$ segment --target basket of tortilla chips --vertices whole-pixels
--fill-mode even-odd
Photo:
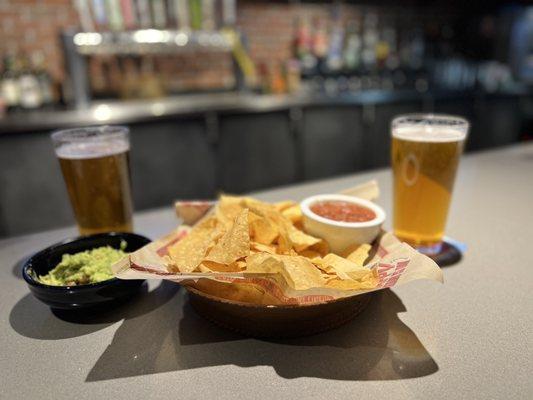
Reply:
[[[302,217],[297,202],[266,203],[250,197],[221,196],[217,202],[177,202],[176,209],[184,223],[170,234],[131,254],[113,267],[116,276],[123,279],[156,278],[177,281],[186,287],[190,294],[191,304],[201,315],[222,326],[244,334],[262,337],[286,337],[317,333],[337,326],[356,316],[369,301],[373,292],[416,279],[442,280],[442,275],[435,263],[388,233],[384,233],[372,244],[360,245],[348,254],[342,256],[330,253],[328,243],[305,232],[302,226]],[[354,193],[362,193],[361,188]]]

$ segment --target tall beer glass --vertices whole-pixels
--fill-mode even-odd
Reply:
[[[468,122],[463,118],[444,115],[413,114],[396,117],[392,122],[392,162],[394,181],[394,218],[393,223],[395,235],[426,254],[437,254],[441,249],[456,172],[463,149],[469,126]]]
[[[132,208],[131,189],[129,169],[129,128],[116,126],[104,126],[102,127],[91,127],[58,131],[52,134],[52,139],[61,168],[80,233],[84,235],[102,232],[117,231],[123,232],[132,231]]]

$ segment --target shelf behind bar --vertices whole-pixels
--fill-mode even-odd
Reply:
[[[77,52],[84,55],[111,54],[132,55],[149,53],[154,54],[183,52],[201,49],[207,51],[230,51],[233,46],[231,36],[221,31],[190,31],[174,30],[142,29],[141,30],[108,32],[76,32],[72,37]]]

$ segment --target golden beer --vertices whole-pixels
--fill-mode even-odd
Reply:
[[[66,136],[61,143],[56,143],[56,151],[79,229],[82,235],[114,231],[124,232],[132,231],[132,210],[131,189],[129,169],[129,142],[127,136],[127,131],[123,134],[118,134],[113,129],[126,129],[122,128],[106,127],[102,128],[84,128],[88,129],[106,129],[114,134],[98,132],[94,135],[89,135],[87,140],[83,140],[83,135],[72,140],[68,137],[69,131],[62,131],[57,133]],[[79,136],[81,130],[75,130]]]
[[[435,253],[439,251],[445,231],[447,218],[455,177],[466,136],[468,124],[465,120],[446,116],[414,116],[397,117],[392,124],[392,163],[394,179],[394,218],[393,223],[395,236],[427,253]]]

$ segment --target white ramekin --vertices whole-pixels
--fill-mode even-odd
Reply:
[[[356,245],[366,243],[372,243],[376,238],[386,217],[384,210],[373,202],[352,196],[336,194],[322,194],[309,197],[303,200],[300,205],[303,216],[303,223],[305,231],[311,235],[321,238],[328,242],[331,252],[342,255],[345,251]],[[311,211],[310,207],[314,204],[322,201],[343,201],[353,203],[370,209],[375,213],[376,217],[370,221],[362,222],[344,222],[331,220],[320,216]]]

